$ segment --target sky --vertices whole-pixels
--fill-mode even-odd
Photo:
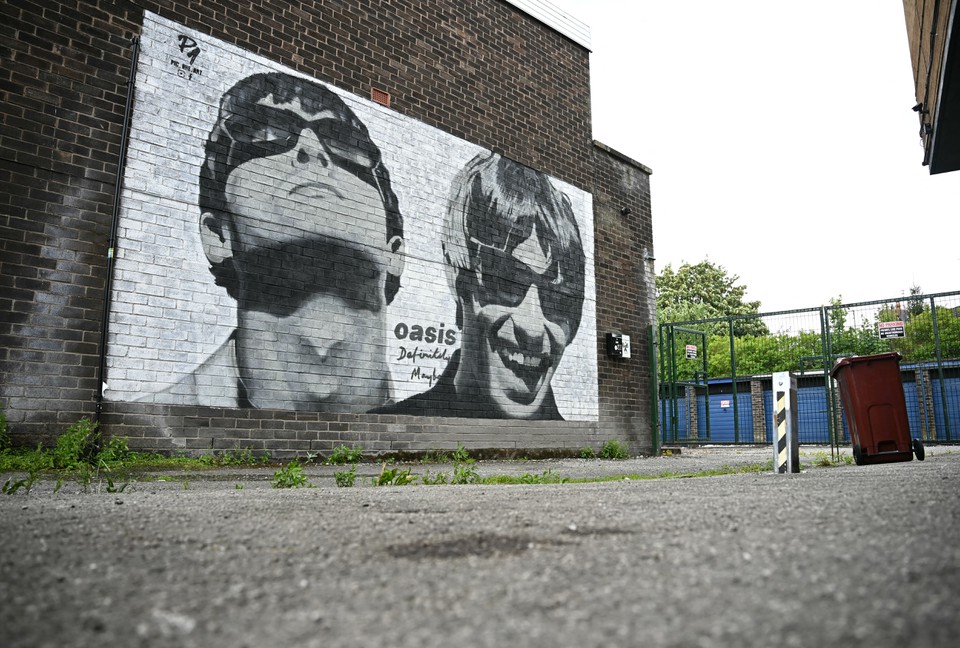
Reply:
[[[590,26],[592,46],[590,62],[594,138],[651,168],[651,193],[656,270],[709,260],[736,276],[763,313],[827,305],[833,297],[851,303],[900,297],[917,284],[924,294],[960,290],[960,171],[932,176],[922,162],[923,155],[902,2],[890,0],[807,0],[799,4],[766,0],[686,0],[550,0],[555,6]]]

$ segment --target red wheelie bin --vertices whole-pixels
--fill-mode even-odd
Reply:
[[[831,375],[838,383],[845,416],[849,430],[854,458],[857,465],[888,462],[909,461],[915,456],[919,460],[924,460],[924,449],[921,440],[911,438],[899,366],[902,355],[892,352],[874,355],[849,357],[839,360],[831,370]]]

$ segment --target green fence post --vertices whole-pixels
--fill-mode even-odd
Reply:
[[[664,324],[661,323],[658,327],[659,345],[658,349],[660,362],[659,368],[660,374],[660,383],[658,386],[658,394],[660,411],[662,411],[663,417],[659,434],[666,435],[665,425],[665,421],[669,420],[667,409],[668,398],[669,394],[669,383],[666,379],[665,373],[667,364],[664,355],[665,351],[664,336]],[[660,440],[662,442],[666,439],[662,436]],[[666,394],[663,390],[666,389]]]
[[[708,444],[711,439],[711,430],[710,405],[709,376],[707,350],[707,337],[706,333],[701,333],[700,338],[703,349],[703,372],[705,391],[705,415],[706,437]]]
[[[827,409],[828,435],[831,449],[831,458],[835,461],[839,461],[839,446],[833,381],[830,375],[830,365],[831,351],[828,307],[821,305],[820,314],[822,361],[824,380],[825,394]]]
[[[944,428],[947,442],[951,441],[951,434],[949,422],[950,418],[947,406],[947,397],[943,369],[941,349],[939,335],[937,313],[934,296],[930,298],[931,305],[932,323],[935,346],[935,354],[938,368],[938,372],[944,416]]]
[[[734,337],[733,317],[728,318],[728,326],[730,341],[731,367],[732,391],[734,423],[734,443],[739,445],[739,428],[738,405],[737,391],[736,370],[736,359]]]
[[[679,393],[679,370],[676,355],[676,331],[674,327],[670,327],[670,332],[671,354],[670,352],[671,364],[671,378],[673,391],[672,400],[673,432],[672,437],[672,441],[675,445],[679,439],[679,423],[680,417],[678,401]]]
[[[652,384],[651,387],[651,432],[652,454],[656,457],[659,453],[659,434],[660,436],[658,407],[659,401],[659,391],[657,357],[656,335],[653,324],[648,327],[648,333],[650,372]]]

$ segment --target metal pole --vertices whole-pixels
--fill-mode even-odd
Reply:
[[[658,350],[660,362],[659,366],[660,378],[660,383],[658,387],[659,411],[662,415],[659,434],[664,435],[665,431],[664,422],[668,420],[668,417],[666,409],[668,401],[664,392],[664,386],[668,384],[666,380],[665,372],[666,364],[664,356],[664,326],[661,322],[658,327],[659,346]],[[661,435],[661,442],[665,440]]]
[[[127,92],[115,186],[110,237],[108,242],[106,275],[99,348],[99,361],[97,377],[97,387],[94,422],[99,423],[103,404],[103,395],[106,377],[106,361],[108,337],[109,317],[112,295],[113,272],[116,255],[116,244],[122,188],[122,181],[126,158],[130,118],[133,107],[135,79],[139,55],[139,39],[135,36],[132,40],[133,55],[132,53],[130,71],[127,83]]]
[[[709,375],[707,353],[707,337],[706,333],[701,333],[701,341],[703,348],[704,377],[705,391],[705,413],[706,439],[708,443],[711,441],[710,406],[709,408],[710,398]]]
[[[670,365],[669,370],[671,397],[670,401],[671,415],[671,434],[673,443],[677,443],[679,414],[677,400],[677,375],[675,347],[675,332],[672,326],[668,328],[668,335],[670,351],[668,357]]]
[[[651,432],[652,454],[655,456],[659,454],[659,426],[658,405],[659,401],[658,396],[659,388],[658,377],[657,356],[656,337],[654,326],[650,325],[648,329],[650,372],[652,382],[651,389]]]
[[[831,356],[829,322],[826,306],[822,306],[820,310],[822,362],[824,377],[825,395],[827,411],[828,434],[831,450],[831,458],[835,461],[839,460],[839,445],[837,441],[836,409],[835,405],[833,381],[830,375],[830,360]]]
[[[728,324],[730,344],[731,364],[732,395],[733,401],[734,429],[734,443],[739,445],[739,428],[738,405],[736,371],[736,360],[733,323],[733,317],[728,318]]]
[[[950,420],[947,404],[947,398],[943,368],[938,326],[937,312],[935,303],[935,299],[931,296],[930,300],[935,347],[935,354],[938,368],[938,372],[942,402],[942,409],[944,413],[944,428],[947,442],[951,441]]]

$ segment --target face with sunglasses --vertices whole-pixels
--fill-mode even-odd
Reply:
[[[206,253],[212,263],[232,258],[237,278],[238,326],[235,338],[240,378],[250,403],[255,407],[323,411],[365,411],[386,401],[388,368],[383,354],[385,326],[377,324],[383,317],[385,276],[389,273],[399,276],[402,266],[402,239],[397,235],[388,241],[385,208],[371,171],[379,162],[379,152],[366,135],[329,111],[306,112],[298,99],[280,104],[270,94],[240,114],[225,116],[220,128],[231,138],[227,162],[231,170],[223,186],[227,217],[203,213],[201,232]]]
[[[463,341],[460,379],[474,383],[469,387],[462,383],[457,387],[483,391],[484,399],[497,410],[498,415],[514,418],[528,418],[536,415],[548,392],[549,385],[567,345],[573,337],[575,325],[568,315],[576,299],[576,288],[550,250],[543,251],[535,226],[530,236],[511,249],[509,240],[505,249],[500,249],[472,240],[475,267],[473,272],[463,270],[460,294],[463,302]]]
[[[226,165],[231,169],[224,187],[226,205],[242,242],[247,245],[270,245],[298,239],[325,236],[376,249],[387,249],[385,209],[371,171],[379,162],[379,152],[367,136],[329,110],[312,113],[305,111],[298,100],[280,104],[270,95],[240,113],[225,117],[222,129],[232,138]]]

